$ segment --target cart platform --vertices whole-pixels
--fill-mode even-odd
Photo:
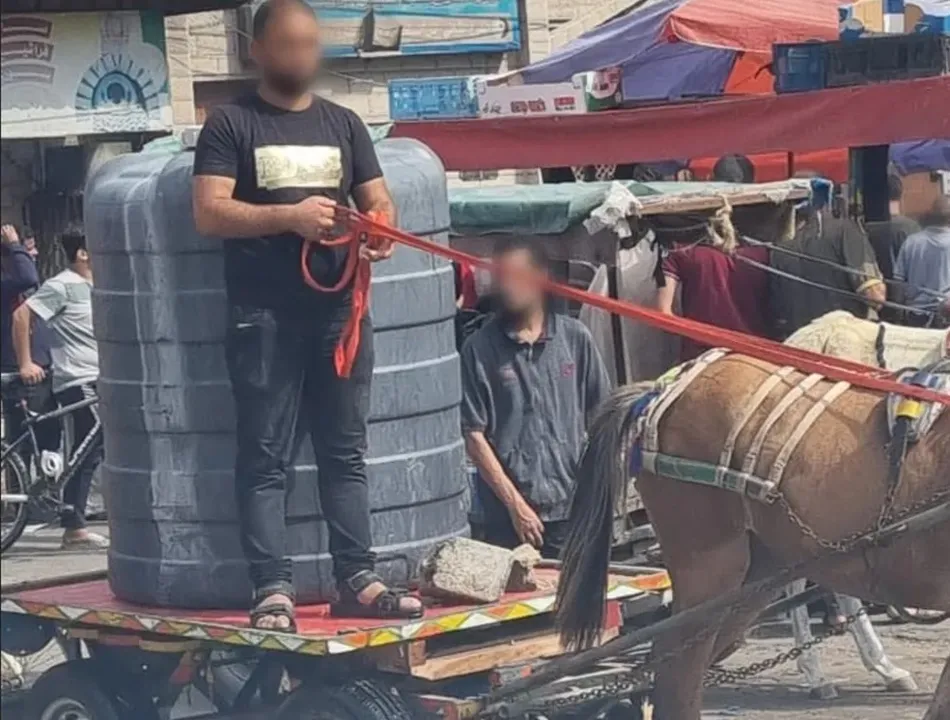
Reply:
[[[250,629],[246,610],[184,610],[141,606],[123,602],[115,598],[104,576],[97,579],[80,578],[52,580],[40,585],[3,588],[0,609],[4,613],[20,614],[48,620],[61,626],[115,631],[167,640],[171,639],[310,655],[333,655],[419,640],[426,640],[457,631],[483,628],[553,613],[558,572],[552,569],[538,569],[537,574],[539,589],[529,593],[508,593],[492,605],[454,604],[427,600],[425,617],[409,621],[382,621],[330,617],[328,605],[298,606],[297,611],[297,633],[287,633]],[[611,576],[608,598],[614,601],[628,601],[647,595],[660,595],[671,587],[666,572],[659,572]]]

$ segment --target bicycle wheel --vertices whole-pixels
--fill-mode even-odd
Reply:
[[[28,520],[28,510],[27,489],[29,485],[29,474],[21,457],[15,452],[11,452],[3,459],[0,471],[0,490],[4,498],[0,502],[0,553],[4,552],[13,545],[23,532]],[[14,499],[9,496],[19,496]]]

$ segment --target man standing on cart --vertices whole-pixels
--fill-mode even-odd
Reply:
[[[236,407],[238,449],[235,476],[242,540],[254,589],[252,625],[261,629],[288,630],[294,629],[294,591],[291,562],[287,556],[285,512],[286,474],[298,419],[309,428],[319,471],[321,505],[329,527],[329,544],[341,598],[332,610],[339,615],[391,618],[419,617],[423,610],[418,600],[386,586],[374,571],[365,457],[373,355],[373,332],[368,316],[359,315],[358,288],[346,280],[347,250],[323,245],[337,224],[338,208],[353,199],[358,209],[394,224],[396,212],[366,127],[353,112],[310,93],[321,59],[320,30],[314,11],[301,0],[266,0],[254,17],[252,54],[261,75],[257,90],[241,100],[215,108],[202,130],[195,156],[194,210],[200,232],[225,238],[225,274],[230,313],[227,330],[227,359]],[[360,247],[363,260],[379,261],[392,255],[390,243]]]

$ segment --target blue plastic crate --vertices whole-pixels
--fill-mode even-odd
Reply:
[[[470,77],[445,77],[441,78],[391,80],[388,85],[390,116],[392,120],[449,119],[456,118],[475,118],[478,114],[478,104]]]
[[[809,43],[779,44],[773,45],[773,71],[775,75],[775,89],[777,93],[785,93],[800,92],[824,89],[825,84],[827,44],[818,42]]]

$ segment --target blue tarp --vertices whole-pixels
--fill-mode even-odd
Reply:
[[[890,149],[890,160],[897,168],[899,173],[905,175],[919,172],[950,171],[950,139],[931,140],[893,144]]]

